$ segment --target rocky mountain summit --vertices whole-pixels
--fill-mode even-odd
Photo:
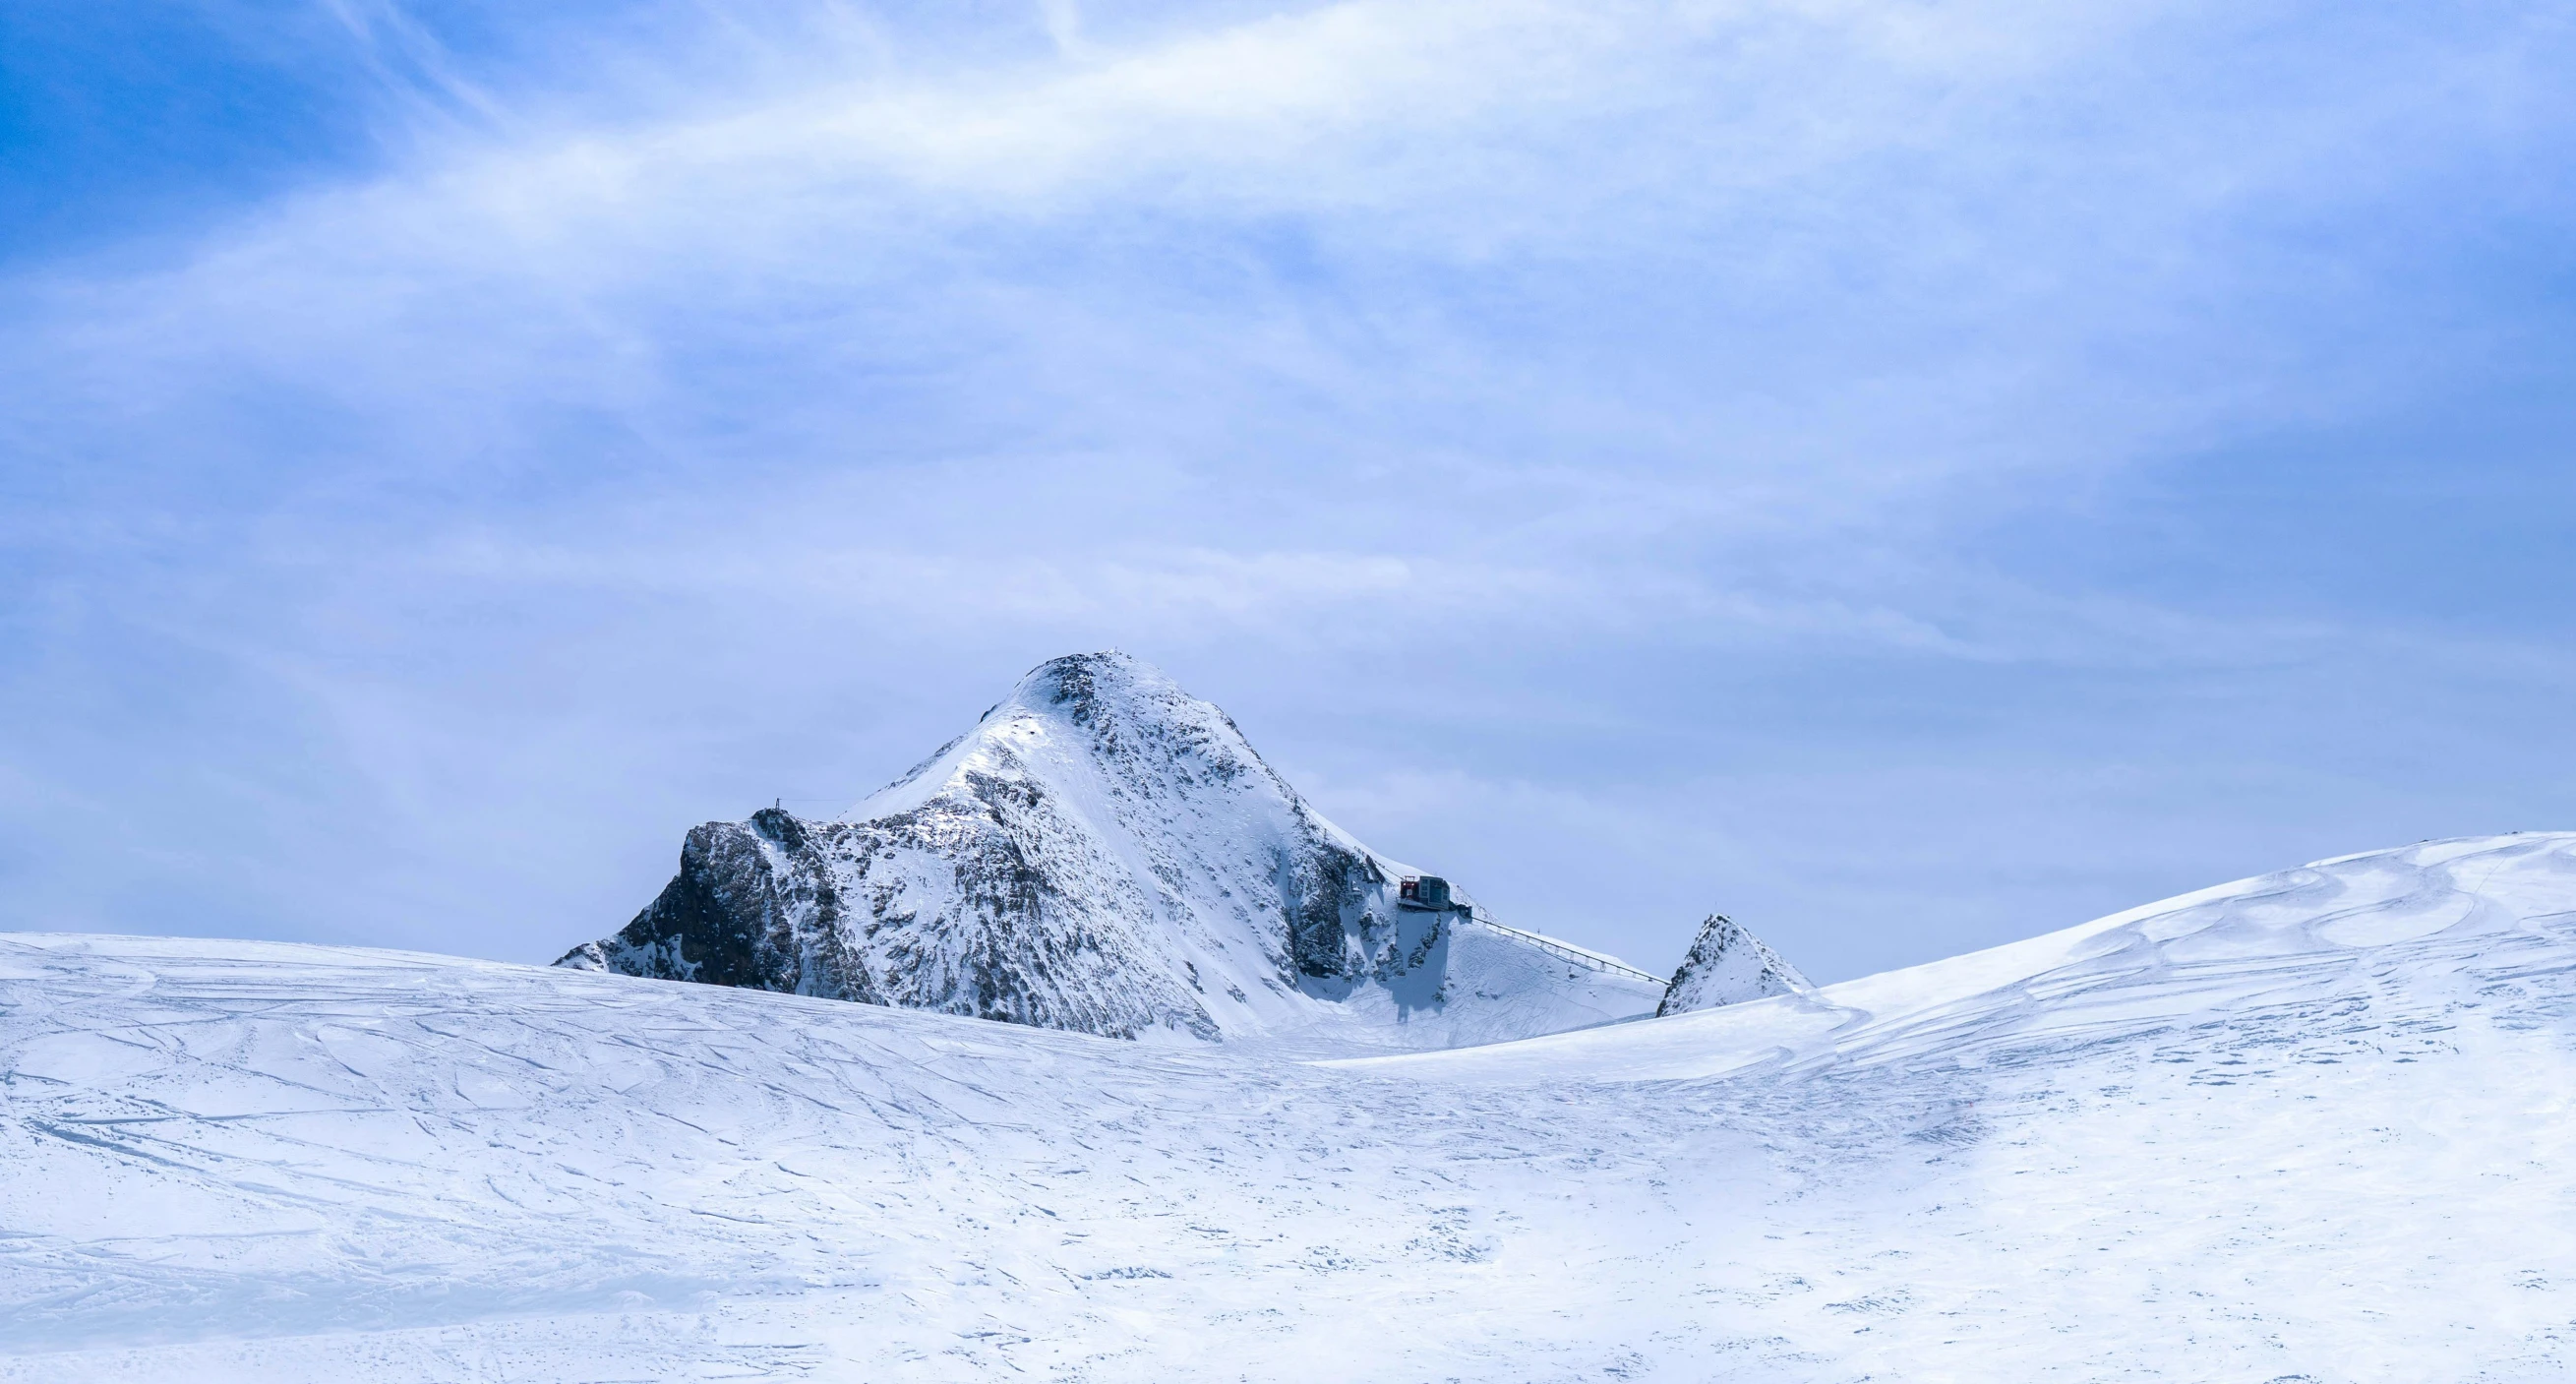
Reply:
[[[1656,1012],[1659,1017],[1814,989],[1813,984],[1750,931],[1723,914],[1712,914],[1705,920],[1686,957],[1674,975]]]
[[[1109,652],[1057,658],[1032,671],[969,732],[839,818],[813,821],[776,808],[690,831],[676,878],[621,932],[570,951],[557,965],[862,1001],[1129,1038],[1319,1034],[1381,1046],[1440,1047],[1534,1035],[1652,1012],[1663,988],[1611,959],[1479,923],[1472,899],[1405,889],[1421,873],[1374,853],[1318,814],[1254,751],[1228,716],[1127,655]]]

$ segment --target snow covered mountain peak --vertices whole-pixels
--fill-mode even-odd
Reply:
[[[1662,1017],[1813,989],[1812,983],[1749,930],[1727,916],[1713,913],[1706,919],[1656,1011]]]
[[[1191,696],[1161,670],[1116,650],[1056,657],[1030,671],[973,729],[951,741],[899,779],[840,815],[837,821],[856,822],[907,812],[978,773],[1023,772],[1039,764],[1056,774],[1098,780],[1095,768],[1106,769],[1110,791],[1163,797],[1200,797],[1198,790],[1253,779],[1283,804],[1302,804],[1293,790],[1264,763],[1222,709]]]
[[[1230,718],[1148,665],[1116,651],[1062,657],[1036,667],[970,731],[840,817],[820,822],[771,808],[742,823],[707,823],[689,833],[677,878],[618,935],[576,948],[558,964],[856,1000],[1126,1037],[1310,1036],[1366,1046],[1435,1047],[1532,1035],[1652,1012],[1661,987],[1571,951],[1475,923],[1472,902],[1427,909],[1403,896],[1409,868],[1372,852],[1315,812],[1251,747]]]

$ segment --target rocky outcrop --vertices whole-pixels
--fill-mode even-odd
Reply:
[[[1057,658],[1033,671],[971,731],[839,819],[809,820],[775,809],[690,831],[673,881],[618,934],[574,948],[559,965],[862,1001],[1133,1038],[1161,1033],[1207,1039],[1297,1026],[1317,1004],[1342,1004],[1373,988],[1394,1020],[1443,1011],[1457,998],[1490,1009],[1524,1003],[1533,1033],[1645,1008],[1652,996],[1604,998],[1587,978],[1581,1013],[1496,993],[1484,976],[1530,974],[1538,987],[1577,988],[1537,954],[1519,971],[1481,958],[1465,995],[1447,985],[1461,914],[1398,908],[1401,867],[1371,852],[1313,811],[1253,750],[1227,715],[1122,653]],[[1529,950],[1486,934],[1469,946],[1486,950]]]
[[[628,927],[611,938],[576,948],[556,964],[586,969],[607,969],[659,978],[884,1002],[867,969],[840,942],[841,893],[808,825],[782,810],[757,811],[747,823],[707,823],[691,830],[684,841],[678,874]]]
[[[1656,1013],[1660,1017],[1815,988],[1808,980],[1749,930],[1724,915],[1714,913],[1706,919],[1685,958],[1671,980]]]

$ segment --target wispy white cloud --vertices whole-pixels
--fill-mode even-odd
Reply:
[[[1982,543],[2033,508],[2092,524],[2129,469],[2428,398],[2532,323],[2415,272],[2482,228],[2560,216],[2566,199],[2481,171],[2534,166],[2573,129],[2547,16],[2194,4],[1374,2],[1263,12],[1041,4],[999,19],[799,4],[492,20],[520,38],[478,53],[388,0],[328,0],[388,91],[381,164],[242,211],[190,240],[24,267],[0,286],[0,432],[19,646],[8,706],[59,733],[11,748],[12,821],[87,864],[218,816],[252,825],[214,854],[260,863],[224,907],[326,929],[274,843],[337,822],[366,839],[333,867],[374,904],[350,929],[435,943],[403,918],[492,916],[473,946],[618,907],[676,819],[735,807],[786,775],[866,788],[1030,661],[1071,647],[1122,643],[1245,696],[1354,707],[1332,731],[1411,755],[1444,719],[1483,725],[1698,686],[1741,700],[1818,667],[1863,665],[1965,718],[1998,693],[1973,670],[2036,666],[2106,683],[2329,657],[2357,617],[2235,608],[2182,581],[2111,591]],[[1676,750],[1623,722],[1587,787],[1486,764],[1449,842],[1494,858],[1577,819]],[[122,782],[62,829],[41,825],[44,783]],[[1854,731],[1782,698],[1776,734],[1828,751]],[[365,887],[370,855],[402,858],[409,903]],[[1453,752],[1545,757],[1539,730]],[[589,833],[595,864],[566,867],[561,832]],[[86,898],[68,866],[27,897]],[[181,782],[153,760],[214,765]]]

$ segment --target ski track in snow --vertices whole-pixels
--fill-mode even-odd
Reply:
[[[1478,1049],[1311,1064],[1254,1046],[1152,1046],[822,1000],[387,952],[165,939],[0,934],[0,1380],[1384,1380],[2547,1380],[2576,1365],[2576,834],[2430,843],[2232,884],[1987,953],[1749,1004]]]

